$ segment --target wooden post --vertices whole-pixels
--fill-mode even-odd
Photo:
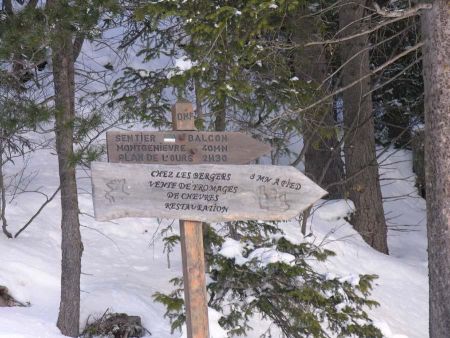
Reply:
[[[293,167],[251,166],[240,167],[235,165],[246,163],[270,151],[270,147],[244,134],[228,132],[196,132],[192,103],[184,100],[176,103],[172,108],[173,122],[173,132],[112,132],[107,134],[109,164],[94,161],[91,165],[95,219],[103,221],[123,217],[142,217],[187,218],[191,220],[180,220],[180,228],[188,338],[209,338],[208,314],[202,227],[202,221],[222,221],[260,219],[267,220],[289,220],[327,193]],[[221,180],[228,180],[228,189],[216,194],[216,203],[195,198],[183,197],[185,192],[193,191],[195,182],[205,183],[209,174],[222,177],[208,183],[208,187],[222,186]],[[177,208],[184,205],[193,206],[189,209]],[[171,147],[165,143],[172,143]]]
[[[188,338],[209,338],[209,333],[208,314],[206,285],[202,228],[202,222],[184,220],[180,220],[180,229],[183,269],[185,297],[187,335]]]
[[[209,338],[208,310],[205,273],[204,254],[202,230],[202,223],[196,221],[180,220],[180,230],[183,270],[186,316],[187,338]],[[191,103],[187,101],[179,101],[172,107],[173,126],[173,130],[195,130],[193,108]]]
[[[172,116],[173,130],[185,131],[196,130],[195,123],[195,118],[193,110],[193,104],[186,100],[182,99],[178,100],[172,108]]]

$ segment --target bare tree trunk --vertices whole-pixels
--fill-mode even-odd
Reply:
[[[344,175],[343,164],[341,156],[341,150],[336,131],[336,123],[331,102],[319,106],[315,109],[307,112],[304,117],[303,137],[305,150],[305,172],[307,176],[327,190],[329,193],[328,198],[344,198],[344,193],[343,184],[338,184],[344,180]],[[312,82],[317,89],[316,96],[321,96],[325,91],[318,88],[326,78],[327,74],[327,61],[326,54],[322,46],[316,46],[303,48],[295,53],[294,71],[297,76],[305,81]],[[294,18],[292,41],[297,45],[303,45],[308,42],[320,39],[319,34],[319,26],[315,17],[307,17],[305,12],[301,11],[302,19]]]
[[[3,170],[3,155],[4,151],[3,144],[3,140],[0,139],[0,193],[1,197],[0,202],[0,216],[2,223],[2,230],[5,235],[8,239],[13,237],[12,235],[7,229],[8,226],[6,216],[6,189],[4,181]],[[1,133],[0,136],[3,136],[3,133]]]
[[[343,164],[341,157],[340,144],[336,135],[324,136],[320,133],[326,133],[329,135],[335,132],[333,124],[335,123],[332,114],[332,110],[328,107],[325,111],[321,111],[318,118],[322,120],[322,124],[317,131],[307,128],[304,131],[304,139],[307,143],[307,147],[305,153],[305,174],[329,192],[327,198],[334,199],[345,198],[343,184],[345,178]]]
[[[356,85],[343,92],[344,110],[345,142],[344,147],[348,197],[355,203],[356,211],[352,221],[355,228],[362,236],[367,243],[380,252],[388,254],[387,239],[387,228],[383,209],[376,153],[374,131],[374,121],[372,111],[372,102],[370,92],[370,78],[365,78]],[[369,53],[367,49],[368,43],[368,36],[364,35],[343,42],[340,47],[341,64],[346,63],[342,71],[342,86],[346,86],[369,73]],[[345,0],[339,12],[339,22],[342,35],[349,36],[365,30],[369,25],[365,10],[366,0]]]
[[[198,130],[204,130],[205,125],[203,107],[202,97],[200,93],[201,89],[201,84],[200,79],[196,77],[194,81],[195,85],[195,95],[196,113],[196,117],[197,121],[196,125]]]
[[[217,97],[217,103],[213,106],[215,118],[214,131],[225,131],[226,127],[226,108],[227,100],[226,95],[222,90],[218,93],[216,93]],[[225,70],[226,65],[220,65],[220,68],[218,72],[218,77],[219,83],[224,83],[226,80],[226,74]]]
[[[75,115],[74,100],[74,67],[72,33],[68,24],[62,20],[57,22],[55,29],[55,35],[52,46],[52,53],[55,100],[56,144],[58,158],[61,194],[61,202],[62,218],[61,222],[62,236],[62,252],[61,296],[59,313],[57,325],[64,335],[75,337],[79,336],[80,296],[81,257],[83,249],[80,231],[76,178],[73,151],[73,123]],[[47,6],[52,6],[57,10],[62,10],[62,4],[57,0],[47,1]]]
[[[425,154],[427,210],[429,282],[429,329],[431,338],[447,338],[450,334],[450,157],[449,153],[450,145],[450,47],[449,39],[450,35],[450,2],[446,0],[435,0],[433,4],[433,8],[422,15],[422,29],[425,40],[424,59],[425,109]]]
[[[217,102],[214,107],[215,122],[214,127],[215,131],[226,131],[226,126],[227,96],[222,90],[217,97]],[[239,241],[239,238],[236,227],[232,222],[226,222],[229,229],[229,233],[232,238]],[[226,80],[226,64],[222,64],[218,72],[219,83],[224,83]],[[208,253],[213,251],[210,244],[207,249],[206,249]],[[207,265],[209,270],[209,263],[208,265]],[[206,229],[204,228],[206,234]]]

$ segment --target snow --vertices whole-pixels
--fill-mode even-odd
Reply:
[[[223,244],[222,245],[221,249],[218,253],[223,256],[227,258],[235,258],[243,255],[242,254],[243,248],[241,243],[231,238],[227,238]]]
[[[196,65],[196,63],[185,57],[181,57],[183,58],[178,58],[174,60],[174,66],[176,70],[170,70],[167,75],[168,78],[170,78],[177,75],[182,75],[184,72],[189,70]]]
[[[293,265],[295,261],[295,256],[288,253],[284,253],[279,251],[274,248],[259,248],[253,251],[252,251],[248,258],[249,261],[256,260],[259,264],[259,266],[265,266],[272,263],[278,263],[276,262],[285,263],[291,265]]]
[[[284,253],[279,251],[274,248],[259,248],[253,251],[246,257],[243,256],[244,247],[240,242],[230,238],[227,238],[218,253],[223,256],[227,258],[234,259],[236,264],[243,265],[248,263],[254,261],[261,267],[265,266],[271,263],[281,262],[288,264],[293,264],[295,260],[294,256],[288,253]]]
[[[350,200],[331,200],[318,204],[315,210],[315,215],[321,219],[327,221],[333,221],[341,219],[350,216],[352,212],[354,212],[355,208],[354,203]]]
[[[146,70],[139,70],[139,75],[142,77],[147,77],[149,76],[149,72]]]
[[[357,286],[359,284],[360,280],[359,276],[355,275],[349,275],[339,278],[338,280],[342,283],[346,282],[352,285],[353,286]]]
[[[312,12],[316,12],[319,9],[320,5],[319,3],[312,3],[308,5],[308,9]]]
[[[308,237],[304,240],[300,235],[298,219],[281,223],[286,238],[299,242],[309,240],[336,252],[336,256],[323,263],[313,263],[329,279],[340,279],[356,285],[360,274],[375,274],[380,277],[375,281],[372,297],[381,304],[368,312],[387,338],[424,338],[428,336],[428,294],[425,215],[425,201],[415,193],[410,152],[389,150],[380,157],[383,195],[386,199],[384,204],[389,225],[389,256],[376,252],[368,246],[345,219],[354,208],[349,200],[319,201],[315,206],[307,223]],[[169,268],[159,229],[171,224],[171,220],[125,218],[114,222],[95,222],[93,215],[89,170],[78,170],[79,198],[84,249],[82,264],[81,289],[81,326],[83,327],[88,317],[102,314],[107,310],[142,316],[143,325],[157,338],[182,337],[180,332],[170,333],[170,324],[163,316],[165,309],[162,305],[153,301],[152,294],[156,292],[167,292],[172,288],[168,282],[171,278],[181,276],[181,254],[178,246],[171,255]],[[3,262],[0,266],[0,285],[7,286],[18,300],[31,303],[30,307],[0,308],[0,338],[63,338],[55,325],[58,313],[60,289],[60,212],[59,195],[17,239],[11,240],[0,234],[0,247]],[[27,172],[38,172],[29,189],[41,187],[43,192],[50,194],[58,187],[57,162],[51,151],[40,150],[29,162]],[[225,257],[232,258],[243,265],[255,258],[261,265],[280,261],[292,264],[293,256],[270,248],[253,250],[247,257],[243,256],[245,244],[228,238],[218,252]],[[41,194],[20,194],[8,205],[7,214],[12,232],[17,232],[44,200]],[[215,338],[227,337],[218,324],[219,313],[209,309],[211,336]],[[256,338],[271,324],[256,317],[251,324],[254,328],[247,337]],[[9,165],[5,168],[8,176],[14,174],[18,169]]]
[[[227,332],[218,324],[218,322],[221,316],[221,314],[217,311],[211,308],[208,308],[208,318],[209,322],[210,336],[209,338],[228,338]],[[183,328],[183,332],[180,338],[187,338],[186,330],[186,326],[184,324]]]
[[[190,60],[186,58],[182,58],[180,59],[176,59],[175,62],[175,67],[179,68],[181,71],[185,71],[191,69],[194,65],[194,63]]]

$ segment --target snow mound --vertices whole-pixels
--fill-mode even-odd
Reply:
[[[230,238],[227,238],[223,244],[221,249],[218,253],[226,258],[235,259],[235,263],[239,265],[243,265],[252,261],[256,261],[258,266],[261,267],[267,266],[268,264],[280,262],[292,265],[295,261],[295,257],[291,254],[278,251],[275,247],[268,247],[260,248],[256,249],[249,254],[248,257],[243,257],[242,253],[243,251],[243,246],[240,242]]]
[[[210,333],[209,337],[212,338],[229,338],[226,331],[218,324],[219,319],[221,318],[221,314],[217,311],[215,309],[209,308],[208,309],[208,313],[209,329]],[[186,325],[183,325],[181,338],[187,338],[187,332]]]
[[[278,263],[276,262],[285,263],[291,265],[293,265],[295,261],[295,256],[288,253],[281,252],[273,248],[258,248],[252,252],[248,257],[249,261],[256,259],[258,263],[258,265],[262,267],[272,263]]]
[[[326,201],[316,207],[314,214],[323,220],[328,221],[334,221],[345,218],[354,212],[355,208],[354,203],[350,200],[339,199],[341,200],[332,200]]]

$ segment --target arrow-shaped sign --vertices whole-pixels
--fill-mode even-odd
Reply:
[[[284,220],[291,219],[327,193],[295,168],[289,166],[243,165],[166,165],[128,164],[93,162],[91,166],[93,187],[95,216],[97,220],[103,221],[124,217],[154,217],[214,222],[237,220]]]
[[[107,146],[109,162],[118,163],[176,164],[198,164],[202,163],[217,164],[245,164],[269,152],[271,147],[245,134],[238,132],[213,132],[179,131],[155,132],[114,131],[107,133]]]

